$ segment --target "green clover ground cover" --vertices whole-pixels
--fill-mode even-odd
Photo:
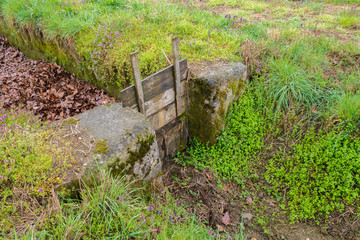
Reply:
[[[254,97],[250,92],[245,93],[243,97],[233,104],[227,117],[227,123],[225,129],[217,139],[217,143],[212,146],[202,144],[194,140],[193,144],[188,151],[189,156],[182,156],[181,164],[191,164],[201,169],[208,167],[216,170],[219,175],[225,179],[234,180],[240,184],[243,183],[244,178],[249,177],[252,168],[258,159],[255,155],[264,147],[263,139],[267,132],[270,131],[271,125],[267,124],[268,119],[258,107],[263,99]]]
[[[316,133],[312,127],[306,134],[300,143],[292,145],[290,150],[286,151],[281,151],[272,158],[268,163],[266,177],[269,183],[273,185],[273,189],[276,195],[281,194],[286,186],[291,186],[287,193],[287,199],[283,202],[288,204],[288,208],[292,221],[302,219],[315,219],[320,215],[327,217],[334,211],[344,211],[346,205],[350,205],[359,204],[358,200],[360,192],[360,142],[359,138],[348,134],[339,134],[336,128],[330,132],[320,131]]]
[[[178,160],[183,165],[191,164],[201,169],[206,168],[214,169],[219,176],[225,179],[235,180],[246,190],[244,183],[247,179],[262,178],[272,187],[268,188],[272,196],[279,200],[280,206],[288,213],[292,222],[307,219],[313,219],[317,221],[323,216],[326,220],[333,211],[343,212],[346,206],[355,206],[359,212],[358,198],[360,193],[360,142],[358,132],[360,124],[359,117],[355,120],[342,121],[336,116],[331,118],[339,123],[325,127],[323,130],[315,130],[311,125],[320,126],[315,121],[305,122],[295,115],[278,113],[273,110],[278,103],[276,98],[270,100],[260,101],[270,94],[267,90],[259,96],[259,92],[250,88],[231,108],[224,131],[219,135],[217,144],[210,146],[202,144],[195,140],[188,150],[188,154],[180,156]],[[267,139],[272,139],[282,142],[289,147],[277,148],[266,143]],[[258,171],[264,162],[264,156],[273,151],[277,152],[265,164],[265,171]],[[284,127],[287,123],[282,120],[294,116],[293,127],[285,131]],[[317,118],[305,112],[302,116]],[[264,172],[259,176],[259,172]]]
[[[284,26],[282,31],[276,39],[263,37],[258,40],[259,47],[252,47],[254,52],[259,51],[258,59],[252,68],[253,80],[246,92],[230,109],[225,129],[218,137],[218,142],[212,146],[204,145],[194,141],[187,153],[179,158],[179,162],[184,165],[190,164],[202,168],[214,169],[217,174],[225,179],[234,180],[244,186],[246,180],[257,178],[263,179],[267,183],[265,187],[279,202],[280,206],[288,213],[291,221],[295,222],[307,219],[314,219],[318,222],[323,216],[326,220],[331,213],[344,211],[347,205],[359,207],[357,200],[359,186],[358,175],[360,170],[359,161],[360,153],[358,135],[360,124],[358,97],[360,89],[354,78],[359,78],[356,61],[348,59],[358,54],[358,49],[351,45],[341,45],[333,38],[313,36],[304,38],[300,32],[290,31],[289,27]],[[337,78],[342,80],[334,83],[333,76],[327,77],[324,73],[330,69],[330,55],[341,51],[349,53],[341,60],[347,63],[342,65],[349,74],[345,77],[339,70]],[[287,147],[278,149],[271,143],[280,142]],[[335,73],[340,68],[334,67]],[[271,152],[276,153],[268,157]],[[282,194],[286,188],[286,195]],[[265,169],[259,171],[264,165]]]

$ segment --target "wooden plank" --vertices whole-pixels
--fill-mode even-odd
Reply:
[[[153,114],[166,106],[171,103],[175,102],[175,95],[174,90],[175,89],[171,88],[145,102],[145,108],[146,110],[144,115],[149,116]],[[186,93],[186,81],[182,81],[181,84],[182,85],[181,90],[181,94],[182,98],[184,98]],[[138,108],[136,102],[132,105],[127,107],[131,108],[136,110]],[[182,109],[183,109],[184,112],[184,106]]]
[[[153,128],[156,130],[164,126],[175,118],[176,118],[176,107],[175,103],[172,103],[159,111],[156,113],[148,117],[148,118],[152,124]]]
[[[160,110],[171,103],[175,102],[175,92],[173,88],[171,88],[160,94],[145,102],[145,109],[146,107],[145,116],[149,116]],[[182,83],[181,81],[181,89],[180,96],[184,96],[185,95],[186,83],[184,80]],[[179,115],[183,113],[182,106],[180,112],[177,114]]]
[[[173,65],[170,65],[162,70],[146,78],[142,81],[142,85],[144,93],[144,101],[147,101],[154,97],[171,88],[174,88],[174,84]],[[124,107],[128,107],[136,104],[135,90],[135,86],[131,85],[120,92],[122,102]],[[181,81],[186,80],[187,74],[187,61],[188,60],[184,59],[180,61],[180,67]]]
[[[176,104],[176,109],[177,115],[178,117],[181,113],[181,92],[180,73],[179,53],[179,41],[178,37],[173,37],[172,40],[173,62],[174,61],[173,66],[174,64],[174,76],[175,84]]]
[[[149,116],[157,112],[166,106],[174,102],[175,102],[175,93],[174,89],[168,89],[168,90],[146,102],[145,101],[146,112],[145,116]]]
[[[159,153],[162,159],[166,156],[174,156],[179,149],[180,143],[185,144],[187,144],[188,139],[188,135],[186,123],[186,120],[181,120],[181,117],[177,117],[167,124],[161,128],[157,130],[156,131],[157,140],[160,152]]]
[[[136,96],[139,109],[139,110],[141,113],[145,113],[145,108],[144,95],[142,86],[140,70],[138,60],[137,51],[130,55],[131,57],[132,68],[134,79],[135,86],[136,92]]]
[[[152,124],[153,128],[156,130],[164,126],[170,122],[177,117],[176,114],[176,106],[175,102],[173,102],[159,110],[159,111],[149,116],[148,117],[148,118]],[[185,106],[185,98],[182,98],[182,106]]]

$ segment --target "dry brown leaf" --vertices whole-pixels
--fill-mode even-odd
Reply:
[[[221,220],[223,224],[228,225],[230,225],[231,221],[230,216],[228,210],[224,215]]]

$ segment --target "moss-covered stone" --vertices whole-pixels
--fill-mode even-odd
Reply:
[[[151,134],[151,135],[143,137],[141,136],[138,137],[138,143],[140,146],[139,150],[137,151],[129,151],[130,156],[127,162],[133,166],[137,160],[138,161],[141,160],[149,151],[152,144],[154,143],[155,135]]]
[[[113,175],[125,175],[127,180],[140,179],[147,181],[156,178],[161,169],[162,164],[159,157],[159,151],[154,130],[146,117],[137,111],[127,108],[123,108],[120,103],[115,103],[110,105],[102,105],[73,117],[74,119],[78,121],[77,125],[79,130],[86,133],[94,139],[93,150],[94,158],[86,166],[86,174],[90,176],[95,173],[99,167],[102,169],[110,169]]]
[[[209,83],[200,79],[193,79],[191,83],[190,94],[190,104],[188,112],[189,128],[190,136],[195,137],[198,139],[206,141],[214,136],[216,133],[213,128],[209,129],[207,124],[203,123],[211,123],[211,115],[215,112],[215,107],[209,104],[211,100],[212,96],[212,92],[213,92]]]
[[[126,174],[127,175],[134,175],[134,169],[135,163],[141,161],[150,150],[151,147],[155,140],[155,135],[151,134],[149,135],[144,137],[140,135],[138,136],[138,140],[137,145],[139,145],[139,149],[135,151],[132,151],[128,149],[129,156],[127,160],[125,162],[121,162],[121,159],[119,158],[116,159],[113,164],[109,165],[109,169],[111,169],[111,173],[116,176],[122,173]],[[147,176],[151,170],[150,167],[145,174],[145,176]]]
[[[191,70],[193,73],[190,88],[190,103],[188,107],[189,128],[190,136],[204,143],[214,144],[216,141],[216,137],[224,126],[226,114],[231,103],[239,97],[244,89],[246,77],[246,67],[240,63],[229,64],[221,63],[212,63],[202,68]]]
[[[108,149],[109,147],[106,142],[106,138],[105,140],[101,140],[97,142],[96,141],[94,153],[99,154],[106,154],[108,153]]]

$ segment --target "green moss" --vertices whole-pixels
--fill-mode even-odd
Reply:
[[[140,144],[140,147],[138,151],[129,151],[130,156],[129,157],[127,161],[127,163],[131,165],[132,169],[133,167],[137,161],[140,161],[149,151],[154,141],[155,137],[155,135],[151,134],[150,136],[143,138],[140,135],[138,138],[138,144]]]
[[[114,176],[116,176],[123,173],[128,175],[132,175],[134,173],[133,170],[135,163],[142,160],[144,157],[149,151],[155,139],[155,135],[152,134],[144,137],[142,135],[138,136],[138,140],[137,144],[140,144],[140,147],[138,151],[128,151],[129,153],[129,158],[124,162],[120,163],[120,159],[118,157],[114,162],[109,168]],[[147,173],[144,175],[146,176],[148,175],[151,169],[149,169]]]
[[[215,112],[214,107],[205,103],[211,101],[211,97],[212,91],[211,87],[209,83],[200,79],[195,79],[191,82],[190,91],[190,99],[191,103],[189,107],[188,113],[189,123],[189,128],[190,136],[195,137],[202,142],[206,142],[210,139],[215,137],[215,133],[211,127],[209,130],[209,125],[211,122],[211,115]]]
[[[94,153],[101,154],[107,154],[108,152],[108,148],[109,148],[106,142],[106,140],[99,140],[101,141],[96,142],[95,149]]]
[[[68,119],[63,121],[61,125],[64,126],[73,124],[74,125],[78,123],[80,121],[78,119],[70,118]]]
[[[242,80],[233,80],[228,84],[228,88],[222,92],[218,86],[211,86],[206,80],[198,79],[193,79],[190,92],[191,103],[189,107],[189,127],[190,135],[203,143],[209,142],[211,144],[215,144],[217,135],[225,124],[225,118],[229,106],[225,104],[229,91],[232,91],[234,97],[233,101],[241,95],[241,93],[244,89],[244,84]],[[220,105],[217,111],[215,113],[215,107],[206,102],[211,102],[219,101]],[[214,118],[212,115],[218,115]]]

